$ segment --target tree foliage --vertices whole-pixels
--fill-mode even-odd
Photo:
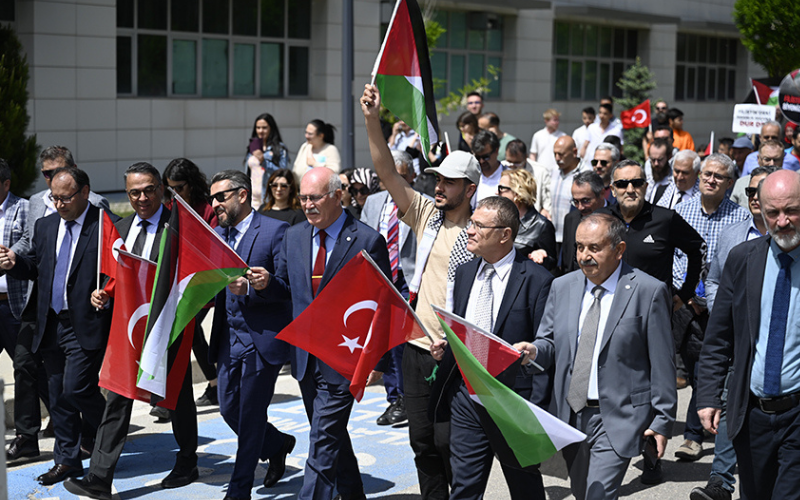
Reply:
[[[615,110],[617,114],[622,110],[629,109],[643,102],[651,97],[650,93],[657,85],[653,74],[647,66],[642,65],[639,57],[622,75],[616,85],[623,91],[623,97],[615,100]],[[644,162],[644,156],[641,147],[642,141],[647,129],[635,128],[624,130],[624,143],[622,152],[625,157],[640,162]]]
[[[36,179],[36,163],[39,147],[36,142],[36,136],[26,137],[26,132],[30,119],[27,112],[28,93],[27,88],[28,78],[28,65],[20,43],[12,29],[5,26],[0,26],[0,111],[0,158],[4,158],[9,164],[12,170],[12,190],[19,195],[26,193]]]
[[[800,42],[797,36],[800,31],[800,3],[793,0],[737,0],[734,6],[733,16],[736,25],[742,36],[742,43],[751,52],[754,61],[764,67],[770,77],[782,77],[800,66]]]

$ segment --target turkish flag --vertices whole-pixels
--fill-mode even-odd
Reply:
[[[342,268],[305,310],[275,337],[310,353],[351,381],[350,391],[359,402],[362,398],[367,378],[383,355],[394,347],[414,339],[421,338],[426,334],[414,312],[364,250]]]
[[[110,296],[114,296],[115,285],[117,270],[117,261],[119,249],[126,250],[124,242],[114,224],[106,211],[100,208],[102,214],[101,219],[101,237],[100,272],[110,278],[104,289]]]
[[[621,121],[624,129],[641,128],[647,128],[651,122],[651,110],[650,99],[628,110],[624,110],[620,114]]]

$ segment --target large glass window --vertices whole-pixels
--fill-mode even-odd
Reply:
[[[724,101],[736,99],[735,90],[737,56],[739,41],[734,38],[712,37],[692,34],[678,33],[677,38],[675,97],[677,101]]]
[[[501,97],[501,75],[503,56],[503,16],[481,12],[446,11],[439,10],[435,18],[446,31],[437,41],[436,47],[431,50],[431,63],[435,86],[435,97],[440,98],[481,78],[488,78],[490,91],[487,95],[488,99]]]
[[[311,0],[117,0],[117,92],[121,95],[148,96],[242,97],[279,97],[308,95],[311,24]]]
[[[615,84],[627,68],[634,63],[638,53],[638,30],[569,22],[557,21],[554,26],[553,54],[554,58],[553,84],[555,100],[575,100],[596,101],[602,97],[609,95],[621,98],[621,91]]]

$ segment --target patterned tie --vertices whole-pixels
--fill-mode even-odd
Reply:
[[[781,394],[781,375],[785,337],[790,302],[791,286],[791,265],[794,259],[788,254],[781,252],[778,256],[781,267],[776,281],[769,327],[767,347],[765,357],[764,391],[767,396],[776,396]]]
[[[479,294],[475,313],[476,325],[486,331],[491,333],[493,330],[493,299],[492,280],[495,270],[492,264],[486,263],[484,269],[484,279]]]
[[[147,220],[143,220],[139,223],[141,228],[134,242],[132,253],[138,256],[143,256],[144,247],[146,242],[147,236],[147,227],[151,224]]]
[[[326,239],[327,235],[323,229],[318,232],[319,240],[319,247],[312,272],[312,289],[313,295],[315,297],[324,273],[326,262]]]
[[[64,234],[57,259],[54,273],[52,290],[51,295],[51,307],[57,313],[62,311],[64,304],[64,293],[68,274],[70,257],[72,242],[72,228],[76,225],[76,221],[66,221]]]
[[[392,274],[392,281],[396,283],[398,275],[399,255],[399,221],[397,215],[397,205],[392,201],[390,201],[392,208],[389,218],[387,229],[387,246]]]
[[[572,376],[567,398],[568,403],[575,413],[581,411],[586,405],[593,356],[601,312],[601,298],[606,290],[601,286],[597,285],[592,289],[593,301],[585,317],[573,366]]]

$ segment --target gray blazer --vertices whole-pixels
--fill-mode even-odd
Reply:
[[[399,230],[400,262],[406,282],[410,282],[414,275],[417,244],[415,234],[408,225],[400,221]],[[380,225],[381,215],[387,202],[389,195],[388,191],[381,191],[371,195],[367,198],[362,210],[361,217],[361,222],[380,232]]]
[[[710,314],[715,300],[721,277],[728,255],[732,248],[746,241],[752,223],[752,219],[747,219],[727,226],[720,232],[715,255],[709,268],[709,272],[705,281],[705,291],[707,302],[707,306]]]
[[[598,385],[600,412],[604,429],[615,452],[622,457],[633,457],[639,455],[644,431],[649,428],[670,438],[677,411],[677,392],[675,384],[674,347],[670,326],[671,297],[664,283],[637,269],[632,268],[623,262],[621,273],[605,327],[598,362]],[[534,343],[538,351],[535,361],[545,369],[555,364],[554,390],[550,411],[564,422],[569,422],[572,411],[567,401],[573,362],[577,348],[579,320],[586,279],[582,271],[578,270],[553,280],[541,323]]]

